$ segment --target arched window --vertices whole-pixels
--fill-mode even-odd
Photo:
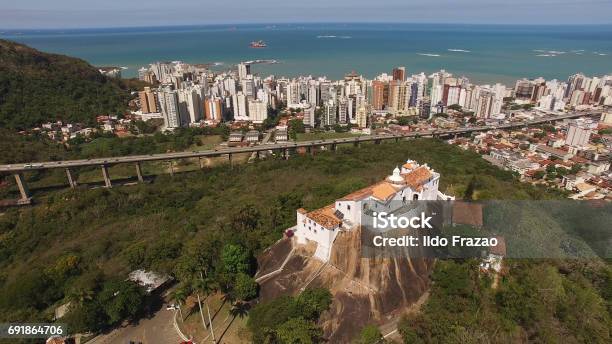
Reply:
[[[418,194],[414,194],[413,196],[413,200],[418,200],[419,198]]]

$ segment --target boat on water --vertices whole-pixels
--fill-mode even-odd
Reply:
[[[267,47],[267,45],[264,41],[260,40],[256,41],[254,41],[250,43],[250,47],[253,48],[263,48]]]

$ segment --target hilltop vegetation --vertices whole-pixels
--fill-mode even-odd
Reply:
[[[99,73],[97,69],[81,59],[55,54],[48,54],[18,43],[0,39],[0,128],[26,129],[46,121],[60,120],[92,124],[96,115],[124,113],[130,96],[127,90],[130,86],[128,82],[108,78]]]
[[[53,141],[39,133],[22,135],[0,127],[0,163],[5,164],[24,162],[51,161],[70,159],[78,159],[143,154],[164,153],[170,151],[184,151],[192,145],[198,145],[197,136],[206,135],[218,135],[224,140],[229,133],[229,127],[221,125],[215,128],[211,127],[199,128],[182,128],[169,133],[157,132],[151,135],[133,136],[121,138],[111,133],[94,134],[86,140],[80,137],[70,140],[67,145]]]
[[[612,290],[612,270],[601,261],[569,260],[508,260],[509,274],[503,278],[497,290],[492,288],[492,280],[486,276],[478,273],[478,260],[461,261],[438,261],[433,277],[431,296],[420,314],[407,317],[400,322],[399,329],[405,343],[522,343],[526,342],[543,343],[610,343],[610,318]]]
[[[3,321],[50,320],[54,308],[70,300],[80,300],[79,295],[87,295],[91,303],[104,299],[104,291],[114,286],[113,281],[124,278],[132,269],[143,268],[174,274],[181,284],[192,282],[194,277],[205,271],[212,280],[207,286],[246,299],[253,295],[233,287],[239,279],[248,287],[250,282],[240,274],[252,275],[253,269],[229,267],[223,249],[232,244],[251,258],[276,241],[285,229],[295,224],[295,210],[299,208],[314,209],[330,203],[337,198],[379,180],[408,158],[427,163],[442,174],[440,190],[460,196],[468,194],[472,199],[548,199],[560,197],[557,193],[518,182],[511,173],[497,169],[475,154],[436,140],[421,139],[397,143],[365,144],[360,148],[344,147],[335,152],[322,152],[314,156],[294,156],[288,161],[270,160],[233,167],[223,166],[173,176],[159,175],[152,183],[108,189],[86,189],[66,190],[38,195],[37,206],[7,210],[0,218],[0,317]],[[472,302],[474,291],[461,289],[465,278],[472,278],[471,267],[462,267],[456,274],[458,284],[437,282],[430,301],[433,312],[450,320],[440,323],[440,331],[455,327],[457,312],[442,309],[446,294],[454,302],[463,302],[461,296]],[[585,282],[580,284],[596,302],[585,303],[582,310],[596,312],[605,320],[609,310],[599,306],[604,298],[609,303],[610,292],[598,288],[590,274],[593,270],[599,277],[607,267],[587,271],[570,265],[570,272]],[[294,324],[304,330],[303,334],[315,339],[319,332],[311,326],[314,318],[291,311],[284,323],[267,323],[278,338],[288,337]],[[98,315],[112,325],[119,315],[130,317],[133,313],[132,304],[119,304]],[[508,286],[516,290],[505,299],[516,299],[520,309],[529,302],[544,302],[543,298],[531,297],[516,288],[523,282]],[[526,323],[510,313],[504,323],[511,328],[519,328]],[[573,315],[571,303],[565,303],[563,309],[570,320]],[[485,282],[469,282],[465,287],[477,286]],[[291,300],[284,300],[289,310],[294,309]],[[511,275],[512,280],[523,281],[520,275]],[[496,328],[483,330],[493,336]],[[435,333],[434,329],[423,326],[424,331]],[[445,269],[434,278],[443,278]],[[570,326],[562,331],[578,331]],[[523,267],[510,270],[520,273]]]

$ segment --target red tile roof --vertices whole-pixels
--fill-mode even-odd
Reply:
[[[327,229],[333,229],[338,227],[342,224],[342,220],[335,216],[335,208],[334,204],[332,204],[327,206],[313,211],[307,214],[307,217],[311,219],[320,225]]]
[[[411,188],[415,189],[426,183],[433,176],[429,169],[425,166],[422,166],[404,175],[403,176],[406,182]]]

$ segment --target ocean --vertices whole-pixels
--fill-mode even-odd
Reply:
[[[253,71],[261,75],[292,76],[304,75],[323,76],[338,80],[351,70],[370,78],[384,72],[390,73],[394,66],[405,66],[408,74],[446,70],[458,76],[466,76],[474,82],[483,83],[501,82],[511,86],[516,79],[538,77],[564,79],[578,71],[592,76],[612,73],[612,26],[511,26],[489,25],[411,24],[252,24],[170,27],[58,30],[0,30],[0,38],[21,42],[43,51],[64,54],[81,58],[97,66],[118,66],[128,68],[123,71],[123,77],[135,77],[139,68],[153,62],[179,60],[191,63],[218,63],[218,69],[231,68],[232,64],[247,60],[270,59],[278,60],[278,64],[258,64],[253,66]],[[250,48],[249,43],[256,40],[264,40],[269,46],[263,49]]]

